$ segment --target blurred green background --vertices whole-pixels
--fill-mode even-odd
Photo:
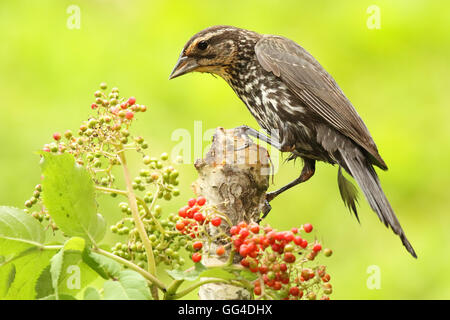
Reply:
[[[21,207],[30,196],[40,176],[38,156],[33,153],[51,140],[52,132],[76,128],[89,114],[94,92],[102,81],[119,88],[124,96],[136,95],[138,102],[149,105],[149,112],[141,114],[133,130],[147,138],[154,156],[171,149],[178,143],[170,138],[174,130],[185,127],[194,137],[194,121],[202,121],[203,131],[220,126],[230,128],[245,124],[258,127],[249,112],[224,81],[205,74],[192,74],[168,82],[168,77],[184,44],[193,34],[206,27],[217,24],[229,24],[265,33],[280,34],[295,40],[313,54],[334,77],[356,108],[371,132],[390,170],[379,174],[383,187],[419,257],[416,261],[406,251],[397,237],[382,225],[362,198],[360,204],[361,225],[350,215],[340,199],[336,180],[337,168],[319,163],[315,178],[275,199],[267,222],[282,230],[308,222],[315,226],[317,237],[334,250],[333,258],[326,260],[334,288],[333,299],[450,299],[450,232],[450,198],[448,188],[450,184],[450,65],[450,1],[324,1],[129,1],[2,0],[0,4],[0,96],[1,100],[0,151],[0,204]],[[190,184],[197,176],[192,164],[180,165],[182,196],[164,209],[166,213],[174,210],[192,195]],[[276,175],[272,189],[278,188],[298,175],[301,169],[301,162],[284,164]],[[81,8],[81,28],[72,30],[65,26],[70,15],[65,11],[73,3]],[[381,273],[381,289],[371,290],[367,286],[367,267],[377,265]],[[374,4],[380,8],[381,28],[372,30],[367,27],[367,8]],[[111,223],[118,218],[120,212],[106,198],[103,213]]]

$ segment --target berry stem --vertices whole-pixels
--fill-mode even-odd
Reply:
[[[174,295],[168,296],[167,299],[175,300],[183,297],[188,294],[192,291],[201,286],[205,284],[212,283],[224,283],[229,284],[233,281],[217,278],[208,278],[208,279],[198,282],[194,284]]]
[[[164,234],[165,236],[166,231],[161,225],[159,222],[151,212],[151,211],[155,205],[157,198],[156,196],[155,196],[149,207],[147,205],[144,200],[140,199],[139,200],[139,201],[144,208],[145,211],[147,216],[150,216],[152,220],[158,228],[161,234],[161,238],[164,239]],[[160,190],[160,186],[158,184],[155,193],[156,195],[158,194]]]
[[[258,280],[260,285],[261,291],[261,297],[264,297],[266,294],[265,290],[265,286],[263,278],[261,274],[261,273],[258,272]]]
[[[149,208],[143,199],[135,195],[136,200],[142,205],[146,213],[146,216],[150,216],[150,217],[155,224],[156,225],[163,236],[166,234],[166,230],[161,226],[158,220],[154,216],[151,212],[151,210],[154,206],[156,201],[156,196],[154,199]],[[96,189],[103,192],[119,194],[128,197],[128,192],[123,190],[116,189],[99,186],[96,186]],[[156,192],[156,195],[159,191],[159,185]]]
[[[229,250],[230,252],[228,259],[226,263],[226,266],[232,266],[234,261],[235,251],[231,249]]]
[[[151,275],[156,276],[156,266],[153,252],[152,245],[149,239],[144,225],[140,217],[138,209],[136,197],[133,191],[132,183],[125,156],[125,152],[119,152],[123,150],[123,146],[121,143],[118,147],[120,161],[123,169],[124,179],[126,184],[127,190],[127,194],[132,215],[134,222],[144,246],[147,254],[148,269]],[[156,290],[152,286],[152,293],[155,299],[158,300],[158,294]]]
[[[156,286],[163,291],[167,291],[165,284],[163,283],[159,280],[153,275],[135,264],[125,259],[111,253],[107,251],[101,249],[97,247],[90,249],[94,252],[101,254],[118,262],[137,272],[147,279],[148,280],[154,285]]]
[[[178,289],[182,284],[184,281],[184,279],[180,279],[182,280],[173,280],[172,282],[167,289],[166,293],[164,296],[164,300],[172,300],[175,294]]]
[[[113,193],[123,195],[128,197],[128,192],[123,190],[116,189],[110,188],[99,186],[96,185],[95,188],[100,191],[108,193]]]

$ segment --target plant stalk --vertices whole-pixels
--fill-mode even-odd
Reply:
[[[156,266],[153,252],[152,245],[149,239],[144,225],[140,217],[138,208],[137,203],[136,197],[133,191],[131,177],[128,169],[126,160],[124,152],[119,152],[119,157],[122,165],[125,183],[126,183],[128,200],[129,200],[129,205],[132,213],[132,217],[135,223],[135,225],[146,251],[147,255],[148,271],[154,276],[156,276]],[[159,300],[157,289],[152,285],[152,294],[155,300]],[[123,145],[118,146],[119,151],[123,151]]]
[[[107,251],[101,249],[97,247],[90,249],[94,252],[101,254],[118,262],[139,273],[153,284],[163,291],[167,291],[165,284],[158,280],[155,276],[143,269],[131,262],[127,260],[113,254]]]

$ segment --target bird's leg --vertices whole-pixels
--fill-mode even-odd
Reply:
[[[315,169],[315,160],[308,159],[304,159],[304,166],[301,173],[299,177],[288,184],[275,191],[266,194],[266,201],[265,205],[263,209],[263,214],[262,219],[266,217],[269,212],[271,208],[269,202],[273,200],[277,196],[287,190],[293,187],[310,179],[314,175]]]
[[[268,214],[271,210],[272,208],[268,200],[266,198],[262,211],[262,216],[258,219],[257,223],[259,224]]]
[[[266,217],[272,208],[270,202],[277,196],[287,190],[297,185],[310,179],[314,175],[315,169],[315,160],[309,159],[304,159],[304,166],[301,173],[299,177],[288,184],[275,191],[266,194],[266,198],[262,212],[262,216],[258,222],[259,222]],[[240,147],[236,150],[241,150],[247,148],[249,145],[249,136],[252,136],[260,140],[261,140],[283,152],[292,151],[293,146],[282,146],[277,139],[275,140],[260,132],[246,125],[243,125],[235,128],[235,130],[239,132],[240,131],[241,136],[246,139],[245,145]]]
[[[262,141],[263,141],[279,150],[281,150],[281,144],[276,140],[248,126],[244,125],[237,127],[233,130],[240,132],[241,136],[245,138],[246,140],[245,144],[237,149],[237,150],[241,150],[246,148],[250,145],[248,140],[250,136],[254,137]]]

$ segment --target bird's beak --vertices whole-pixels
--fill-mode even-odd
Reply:
[[[169,80],[180,76],[193,71],[199,66],[195,59],[185,56],[181,55],[176,64],[172,72],[169,77]]]

